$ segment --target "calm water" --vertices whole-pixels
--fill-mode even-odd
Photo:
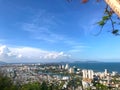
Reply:
[[[119,72],[120,74],[120,63],[72,63],[68,64],[71,66],[75,66],[82,69],[93,69],[95,71],[101,71],[101,72],[105,70],[103,69],[108,69],[110,72],[115,71]]]

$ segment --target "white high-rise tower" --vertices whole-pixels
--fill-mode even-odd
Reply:
[[[67,63],[65,67],[66,70],[69,69],[69,65]]]
[[[93,79],[94,73],[94,71],[92,70],[88,70],[84,69],[83,71],[82,69],[83,77],[84,78]]]
[[[104,72],[105,76],[107,76],[108,72],[108,70],[106,68]]]
[[[94,71],[92,70],[88,70],[88,77],[89,79],[93,79]]]
[[[88,78],[87,71],[85,68],[83,71],[82,69],[83,77],[84,78]]]

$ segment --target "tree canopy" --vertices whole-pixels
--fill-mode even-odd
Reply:
[[[17,90],[16,84],[15,86],[13,83],[13,82],[9,77],[5,76],[1,73],[0,74],[0,90]]]

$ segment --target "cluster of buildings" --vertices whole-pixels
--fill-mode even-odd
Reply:
[[[94,84],[98,84],[98,83],[105,86],[109,88],[119,88],[120,90],[119,86],[120,88],[120,77],[118,73],[114,71],[112,73],[108,72],[108,71],[106,68],[104,72],[95,72],[92,70],[88,70],[84,69],[83,71],[82,69],[83,76],[82,74],[83,78],[82,80],[82,84],[85,90],[85,88],[90,88],[91,87],[95,89],[96,90],[96,86],[95,88]]]
[[[93,90],[97,90],[97,87],[96,89],[95,84],[99,83],[100,84],[109,87],[115,88],[119,88],[120,86],[120,77],[118,73],[113,71],[112,73],[108,72],[108,71],[106,68],[104,72],[95,72],[92,70],[82,69],[74,67],[76,66],[70,67],[69,64],[64,65],[56,64],[58,65],[50,64],[17,64],[11,64],[13,65],[8,65],[0,66],[0,71],[5,75],[11,78],[14,82],[14,83],[19,85],[24,84],[31,82],[39,82],[46,81],[46,82],[61,85],[61,83],[63,87],[61,88],[68,88],[69,84],[68,86],[69,82],[74,81],[75,84],[80,83],[75,89],[73,84],[71,88],[66,90],[86,90],[88,88],[92,88]],[[76,80],[75,82],[75,78],[77,78],[80,80]]]
[[[14,84],[20,84],[18,85],[25,84],[26,84],[30,82],[32,83],[33,82],[40,82],[45,81],[50,83],[55,82],[59,82],[60,84],[63,80],[64,82],[70,80],[70,76],[68,75],[69,74],[65,75],[66,71],[67,73],[71,72],[69,73],[74,73],[74,69],[70,68],[69,70],[69,66],[68,64],[66,65],[49,65],[43,64],[45,65],[35,64],[12,64],[8,65],[0,66],[0,72],[1,72],[6,76],[11,78],[14,82]]]

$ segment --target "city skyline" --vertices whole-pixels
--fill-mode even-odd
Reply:
[[[37,1],[29,0],[19,0],[21,1],[15,0],[0,0],[0,33],[0,61],[11,62],[48,62],[65,61],[92,60],[108,62],[119,62],[120,58],[119,52],[120,53],[119,47],[120,49],[120,38],[119,36],[115,36],[110,32],[111,26],[109,23],[103,29],[103,30],[100,35],[96,36],[94,35],[99,32],[100,28],[96,23],[96,22],[100,21],[102,16],[103,16],[104,9],[106,5],[105,2],[102,1],[99,3],[96,2],[91,0],[91,1],[85,4],[79,3],[79,1],[74,1],[71,3],[69,3],[65,0],[53,0],[52,2],[49,0],[35,0]]]

